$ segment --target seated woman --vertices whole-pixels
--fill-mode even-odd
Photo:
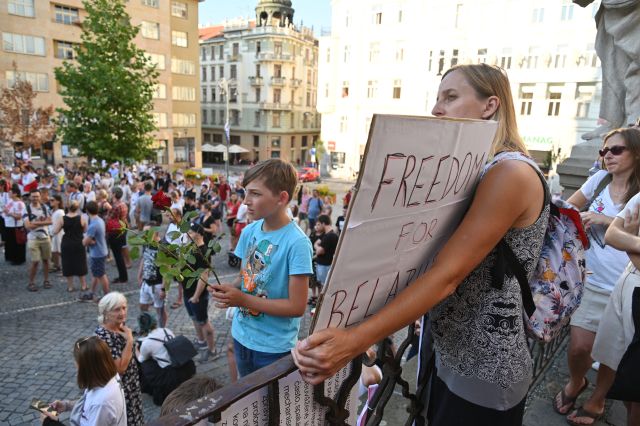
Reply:
[[[147,335],[136,350],[136,357],[141,364],[142,372],[141,378],[142,391],[151,395],[155,404],[160,406],[168,395],[182,383],[194,376],[196,370],[195,363],[191,360],[182,366],[178,367],[171,366],[171,358],[163,343],[175,335],[168,328],[157,328],[157,322],[155,316],[147,312],[143,312],[138,319],[140,332]]]
[[[83,337],[76,341],[73,352],[77,369],[77,382],[79,387],[85,391],[78,401],[58,400],[51,403],[51,407],[59,413],[71,410],[69,423],[73,425],[127,426],[127,421],[124,392],[122,388],[117,370],[108,345],[97,336]],[[58,418],[50,413],[45,413],[42,425],[62,425]]]

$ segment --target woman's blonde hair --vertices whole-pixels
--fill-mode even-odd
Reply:
[[[500,103],[492,119],[498,121],[498,126],[491,149],[491,155],[504,151],[520,151],[528,156],[528,151],[518,131],[517,123],[512,94],[508,77],[502,68],[485,64],[461,64],[453,67],[444,73],[443,79],[454,70],[462,73],[468,82],[474,89],[479,99],[483,100],[496,95]]]

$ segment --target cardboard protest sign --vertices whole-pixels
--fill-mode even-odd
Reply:
[[[237,401],[231,405],[221,413],[221,420],[215,423],[215,426],[236,426],[241,425],[243,426],[264,425],[268,424],[269,417],[268,412],[268,387],[263,387]]]
[[[323,291],[322,300],[317,309],[311,330],[319,330],[330,327],[349,327],[374,314],[429,268],[438,252],[454,231],[470,204],[479,176],[488,158],[488,154],[497,126],[493,121],[462,120],[376,115],[373,120],[364,160],[346,224],[335,255],[331,272]]]

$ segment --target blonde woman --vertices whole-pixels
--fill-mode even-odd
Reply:
[[[491,152],[496,158],[486,167],[470,207],[462,221],[428,270],[376,314],[347,330],[331,328],[320,331],[299,342],[293,351],[294,359],[306,381],[313,384],[321,383],[376,342],[409,325],[429,311],[435,345],[435,369],[430,379],[431,389],[429,401],[421,401],[429,406],[428,425],[476,424],[498,426],[521,425],[526,397],[532,376],[532,363],[524,330],[520,287],[515,277],[504,276],[501,290],[493,287],[492,273],[496,247],[503,238],[508,241],[517,257],[530,273],[539,257],[549,215],[549,208],[537,166],[529,157],[518,131],[509,81],[503,69],[485,64],[458,65],[445,73],[441,81],[433,114],[438,117],[467,118],[499,121]]]

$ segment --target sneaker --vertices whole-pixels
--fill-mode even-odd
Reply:
[[[207,347],[207,343],[205,341],[201,342],[200,343],[197,339],[193,339],[192,342],[196,349],[201,350],[199,349],[203,349]]]
[[[88,302],[93,301],[93,293],[89,292],[85,293],[84,293],[79,296],[78,300],[82,302]]]
[[[214,356],[215,354],[215,352],[213,352],[207,349],[207,350],[201,352],[199,359],[199,362],[202,363],[206,362],[210,359],[209,358]]]

